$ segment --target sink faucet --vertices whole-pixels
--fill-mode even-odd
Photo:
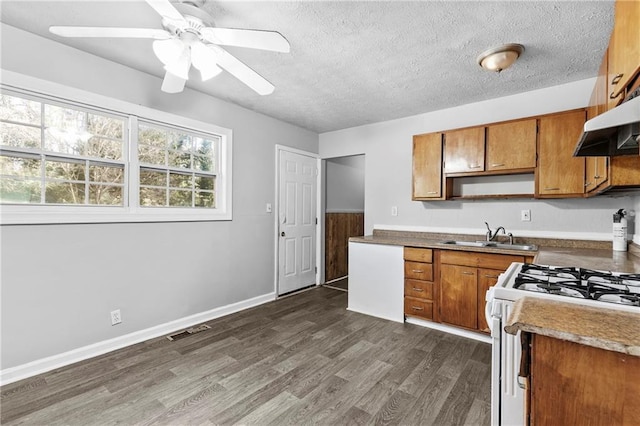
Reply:
[[[488,223],[486,221],[485,224],[488,230],[486,234],[486,241],[493,241],[497,236],[498,235],[500,230],[502,230],[503,234],[507,235],[509,239],[509,243],[511,246],[514,242],[514,238],[512,233],[506,233],[506,232],[505,228],[501,226],[499,227],[494,231],[492,231]]]
[[[486,234],[486,241],[493,241],[497,236],[501,229],[503,233],[503,234],[507,234],[505,228],[501,226],[499,227],[494,231],[492,231],[488,223],[486,221],[485,224],[488,230]],[[512,234],[509,234],[510,244],[512,244],[513,238]]]

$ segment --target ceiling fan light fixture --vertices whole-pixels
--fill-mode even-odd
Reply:
[[[206,81],[216,76],[223,71],[217,65],[217,58],[215,53],[203,43],[198,41],[191,45],[191,58],[193,66],[200,71],[201,75],[202,81]]]
[[[525,50],[524,45],[511,43],[489,49],[480,54],[477,59],[478,64],[483,68],[490,71],[499,72],[511,66]]]
[[[189,76],[189,70],[191,66],[191,57],[189,48],[184,48],[182,54],[173,62],[165,65],[164,69],[168,72],[184,80],[188,80]]]
[[[157,40],[152,43],[153,52],[160,61],[165,65],[171,64],[178,60],[182,54],[185,49],[184,43],[180,39],[174,38],[163,40]]]

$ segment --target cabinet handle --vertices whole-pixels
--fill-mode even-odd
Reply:
[[[592,183],[590,182],[588,182],[583,185],[586,187],[588,187],[592,185]]]
[[[495,163],[490,165],[493,167],[502,167],[506,165],[503,163]]]
[[[473,272],[463,271],[462,274],[467,275],[475,275]]]
[[[496,275],[491,275],[485,274],[485,277],[488,278],[493,278],[497,279],[499,277]]]
[[[428,191],[427,194],[436,194],[439,192],[435,191]]]
[[[472,169],[476,168],[480,168],[483,166],[479,165],[469,165],[468,167]]]
[[[611,92],[611,94],[609,96],[610,99],[615,99],[622,94],[623,91],[621,90],[616,94],[615,92]]]
[[[412,306],[412,309],[418,311],[420,311],[425,310],[423,308],[415,306]]]
[[[556,190],[560,190],[560,188],[558,187],[548,188],[550,187],[545,187],[544,190],[549,191]]]
[[[423,273],[423,271],[421,270],[415,270],[415,269],[411,271],[414,273]]]
[[[596,175],[595,174],[594,179],[598,179],[602,177],[598,175]]]
[[[611,85],[616,85],[620,81],[624,74],[622,73],[621,73],[614,76],[611,82]]]
[[[412,290],[418,292],[420,292],[425,291],[423,289],[412,287]]]

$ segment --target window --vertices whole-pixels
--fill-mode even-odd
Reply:
[[[140,166],[140,185],[139,198],[141,206],[172,206],[206,208],[215,208],[215,188],[217,164],[216,152],[221,138],[214,136],[207,136],[149,124],[140,122],[138,126],[138,159]]]
[[[100,222],[123,221],[226,220],[231,218],[230,168],[231,164],[231,131],[192,120],[113,100],[120,107],[74,102],[21,90],[3,89],[0,93],[0,204],[3,224],[18,223]],[[101,98],[103,102],[110,103],[109,98]]]
[[[124,176],[125,164],[123,156],[125,119],[118,117],[45,103],[0,93],[0,134],[2,149],[0,153],[0,203],[102,205],[124,205]]]

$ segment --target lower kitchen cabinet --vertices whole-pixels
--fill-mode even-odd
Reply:
[[[441,250],[439,256],[439,315],[441,322],[452,325],[488,333],[489,331],[484,315],[486,290],[497,282],[499,274],[503,272],[514,262],[520,262],[531,261],[531,257],[474,252]]]
[[[542,335],[525,333],[525,339],[530,339],[530,352],[524,352],[524,370],[528,370],[527,376],[528,420],[530,425],[571,425],[582,424],[605,425],[640,425],[640,357],[557,339]]]
[[[497,283],[498,277],[504,270],[482,269],[478,269],[478,290],[477,298],[478,302],[477,321],[477,329],[485,333],[491,333],[487,323],[484,310],[484,307],[486,303],[486,294],[489,288],[493,286]]]
[[[405,315],[417,317],[423,319],[434,320],[434,314],[433,250],[424,248],[404,247],[404,311]]]
[[[467,328],[473,329],[477,329],[478,305],[478,290],[477,277],[478,273],[476,268],[462,266],[441,264],[440,287],[441,291],[440,308],[440,318],[442,322]]]

